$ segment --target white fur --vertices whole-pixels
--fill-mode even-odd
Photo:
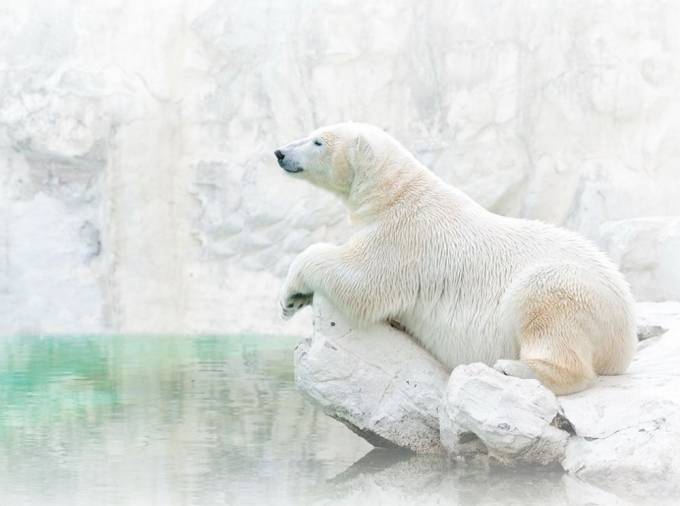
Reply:
[[[611,262],[588,241],[574,233],[540,222],[504,217],[489,212],[430,172],[393,138],[371,125],[346,123],[320,129],[307,138],[281,148],[286,162],[302,170],[290,176],[307,180],[338,195],[346,203],[359,230],[344,245],[315,244],[303,252],[294,260],[283,288],[281,303],[286,317],[311,301],[310,295],[320,291],[356,323],[396,320],[448,368],[480,360],[495,367],[507,374],[538,378],[559,394],[584,389],[596,374],[624,373],[636,348],[632,297],[626,282]]]

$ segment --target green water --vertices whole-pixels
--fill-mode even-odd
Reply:
[[[442,457],[410,457],[400,453],[375,451],[361,439],[305,401],[293,386],[292,355],[297,338],[250,336],[188,337],[57,337],[0,339],[0,505],[180,505],[247,504],[259,505],[344,504],[583,504],[610,504],[611,496],[554,471],[498,472],[472,466],[454,466]]]
[[[294,504],[296,498],[313,497],[318,484],[347,467],[366,452],[366,445],[341,426],[315,410],[293,389],[292,354],[296,339],[249,336],[220,337],[98,337],[18,338],[0,340],[0,504],[267,504],[273,493]],[[337,439],[337,450],[327,443]]]

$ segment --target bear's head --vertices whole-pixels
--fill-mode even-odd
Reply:
[[[340,197],[350,210],[353,221],[368,220],[393,204],[404,200],[404,196],[409,194],[408,187],[427,170],[419,164],[412,154],[386,132],[370,124],[349,122],[336,124],[318,129],[306,137],[290,143],[276,150],[275,155],[281,168],[292,177],[303,179],[317,186],[330,191]]]
[[[317,129],[308,136],[290,143],[277,149],[275,153],[279,166],[293,177],[304,179],[317,186],[330,191],[344,199],[348,199],[353,189],[357,187],[390,151],[387,147],[395,142],[387,133],[372,125],[359,123],[341,123]]]

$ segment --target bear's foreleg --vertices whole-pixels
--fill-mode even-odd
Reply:
[[[317,271],[329,262],[333,263],[333,258],[338,247],[327,243],[317,243],[308,247],[296,257],[290,267],[280,295],[280,305],[283,319],[289,319],[300,309],[312,303],[315,288],[313,282],[316,278]]]
[[[389,281],[393,278],[391,269],[385,255],[375,254],[361,243],[355,241],[347,245],[339,246],[321,243],[310,246],[297,257],[292,264],[282,290],[280,300],[283,318],[289,318],[304,306],[311,303],[313,294],[319,291],[337,308],[356,323],[372,323],[384,320],[395,314],[401,302],[399,291],[392,290]]]

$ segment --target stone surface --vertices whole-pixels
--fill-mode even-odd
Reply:
[[[441,453],[439,430],[439,411],[448,375],[439,363],[404,333],[385,325],[378,325],[360,330],[354,329],[321,297],[315,295],[314,308],[315,314],[313,335],[299,344],[295,351],[295,373],[297,386],[308,397],[323,408],[325,413],[343,422],[351,429],[376,446],[383,447],[397,447],[424,453]]]
[[[577,435],[569,440],[563,466],[569,472],[603,489],[620,495],[644,498],[648,495],[680,498],[680,373],[680,326],[676,323],[663,335],[643,341],[639,351],[626,375],[614,377],[600,377],[594,387],[586,391],[559,399],[565,415],[575,427]]]
[[[643,500],[653,497],[661,501],[680,496],[680,338],[680,302],[640,303],[637,308],[640,333],[644,338],[628,372],[624,375],[598,378],[592,387],[577,394],[557,397],[537,381],[508,377],[480,363],[458,366],[449,377],[439,364],[402,332],[383,325],[354,330],[324,299],[317,298],[314,305],[315,325],[313,336],[300,343],[295,353],[297,386],[328,414],[340,420],[376,446],[405,448],[420,453],[438,453],[444,450],[452,457],[479,465],[498,463],[513,466],[520,464],[560,465],[578,481],[569,482],[576,492],[591,487],[604,497]]]
[[[526,380],[506,376],[480,363],[458,366],[450,376],[443,407],[440,411],[440,420],[443,445],[449,454],[455,457],[476,457],[481,454],[501,463],[525,463],[545,465],[561,461],[572,429],[563,417],[556,396],[535,380]]]
[[[680,215],[677,183],[680,170],[680,30],[680,11],[673,2],[608,0],[600,2],[433,1],[401,0],[377,3],[349,0],[295,0],[286,2],[197,0],[55,0],[50,2],[2,1],[0,15],[0,333],[83,332],[307,332],[310,315],[280,324],[275,289],[294,255],[313,242],[343,240],[349,231],[341,204],[328,195],[284,176],[273,160],[272,149],[320,125],[350,119],[374,123],[389,130],[434,171],[494,211],[567,225],[597,240],[602,222],[645,216]]]
[[[639,340],[643,341],[650,338],[660,336],[667,332],[673,327],[680,327],[680,302],[674,301],[667,301],[662,303],[646,302],[640,302],[636,304],[637,318],[637,332]]]
[[[483,364],[460,366],[452,373],[442,414],[442,442],[451,455],[464,457],[486,455],[506,464],[559,462],[567,472],[617,497],[643,499],[680,497],[680,363],[680,303],[651,304],[638,305],[641,321],[664,331],[643,340],[628,372],[624,375],[598,378],[592,387],[580,393],[557,398],[536,381],[505,377]]]
[[[653,218],[638,218],[604,223],[600,230],[601,237],[600,242],[603,248],[618,265],[625,274],[635,293],[639,299],[659,301],[680,299],[680,217],[655,217]]]

